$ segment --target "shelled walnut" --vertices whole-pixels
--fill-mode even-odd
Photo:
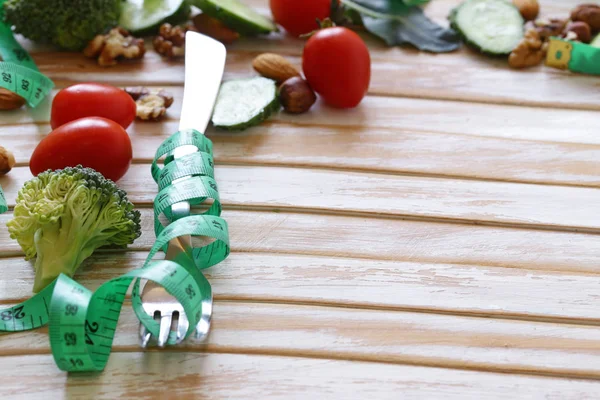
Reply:
[[[185,56],[185,34],[190,28],[187,26],[173,26],[169,23],[165,23],[160,26],[158,35],[154,38],[153,43],[154,49],[160,54],[168,58],[173,58]]]
[[[534,29],[527,30],[523,39],[512,52],[509,57],[509,65],[513,68],[524,68],[534,66],[541,63],[547,52],[547,43],[542,40],[538,32]]]
[[[124,89],[133,99],[136,103],[136,116],[142,120],[150,120],[155,121],[160,119],[165,115],[168,108],[172,105],[174,100],[172,95],[168,92],[162,89],[152,91],[145,87],[129,87]]]
[[[563,33],[566,28],[568,23],[568,19],[562,19],[554,18],[552,19],[539,19],[535,21],[531,21],[527,23],[525,27],[527,31],[531,29],[535,29],[543,43],[548,40],[553,36],[559,36]]]
[[[93,58],[97,58],[99,65],[107,67],[116,65],[119,59],[141,59],[145,53],[144,40],[133,37],[126,29],[118,27],[110,30],[108,34],[104,35],[98,35],[93,39],[89,43],[83,52],[86,57]]]

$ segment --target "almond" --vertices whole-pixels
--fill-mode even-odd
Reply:
[[[271,53],[265,53],[256,57],[253,61],[253,67],[258,73],[267,78],[275,80],[278,83],[282,83],[293,77],[300,76],[299,71],[285,58],[279,55]]]
[[[22,107],[25,103],[25,99],[22,97],[4,88],[0,88],[0,110],[14,110]]]

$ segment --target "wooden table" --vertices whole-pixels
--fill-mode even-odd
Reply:
[[[532,398],[577,399],[600,397],[600,132],[600,86],[598,78],[567,73],[542,66],[526,71],[511,71],[504,61],[482,57],[465,50],[450,54],[434,55],[401,48],[387,48],[369,39],[373,63],[371,94],[353,111],[334,110],[319,104],[303,117],[280,114],[257,128],[232,135],[209,130],[215,149],[218,181],[231,234],[231,258],[208,271],[215,294],[214,325],[209,342],[204,346],[191,340],[182,347],[143,351],[138,347],[137,322],[128,303],[124,309],[110,360],[103,374],[68,375],[58,370],[50,353],[47,330],[0,336],[0,388],[3,398],[251,398],[394,398]],[[143,236],[126,252],[99,251],[82,268],[76,278],[91,290],[113,277],[140,266],[154,240],[150,207],[156,192],[149,165],[158,144],[177,129],[181,102],[184,62],[166,62],[150,51],[143,62],[102,69],[80,55],[33,51],[34,59],[60,88],[79,81],[100,81],[122,86],[134,84],[168,87],[175,95],[175,103],[163,123],[136,123],[130,129],[136,161],[120,183],[143,213]],[[14,152],[19,166],[0,180],[11,206],[21,185],[31,176],[26,163],[37,142],[49,131],[47,107],[32,112],[25,110],[1,115],[0,144]],[[0,301],[6,306],[30,297],[34,272],[4,228],[0,232]],[[303,42],[284,38],[243,40],[229,48],[226,78],[252,75],[251,59],[263,51],[277,51],[299,65]],[[566,16],[577,0],[541,0],[544,14]],[[458,0],[433,0],[426,13],[441,22]],[[268,14],[267,0],[251,0],[251,4]],[[0,216],[4,224],[10,217],[10,212]]]

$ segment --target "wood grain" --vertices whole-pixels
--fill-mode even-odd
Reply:
[[[596,327],[585,327],[548,323],[494,320],[479,318],[429,314],[295,305],[225,302],[215,302],[212,331],[207,342],[197,342],[192,338],[174,349],[188,353],[207,352],[272,355],[390,363],[554,376],[596,379],[600,378],[600,330]],[[49,353],[47,328],[35,331],[0,337],[2,355]],[[121,314],[113,348],[115,352],[135,352],[139,350],[138,321],[130,305],[126,303]]]
[[[337,134],[348,140],[359,134],[366,134],[370,128],[383,128],[393,130],[393,135],[397,136],[407,132],[427,134],[439,133],[446,134],[533,141],[532,145],[549,142],[558,143],[600,144],[600,140],[589,127],[589,120],[598,114],[593,111],[539,108],[509,105],[471,104],[454,101],[443,101],[432,99],[416,99],[367,96],[355,110],[340,110],[329,107],[319,100],[308,113],[297,115],[288,114],[283,111],[275,114],[269,121],[295,126],[338,129]],[[5,113],[0,125],[21,125],[29,123],[44,123],[49,121],[49,100],[45,105],[32,111],[25,108],[15,111]],[[173,86],[166,89],[174,95],[174,103],[168,110],[165,121],[179,122],[183,97],[183,87]],[[133,134],[151,132],[165,128],[165,124],[137,122],[127,130]],[[265,129],[263,124],[252,129],[229,135],[223,132],[219,134],[236,138]],[[375,146],[378,142],[365,140],[363,146]],[[304,131],[296,137],[308,134]],[[153,86],[156,90],[162,86]]]
[[[161,398],[507,398],[585,399],[597,398],[600,348],[598,298],[600,254],[600,222],[595,205],[600,203],[600,141],[593,129],[600,105],[597,79],[540,66],[526,71],[509,70],[505,60],[484,58],[467,49],[444,55],[421,53],[407,47],[388,48],[374,38],[366,38],[373,61],[373,77],[369,95],[357,110],[336,111],[319,102],[310,113],[298,117],[280,113],[266,123],[242,133],[206,132],[215,144],[217,174],[234,251],[225,262],[207,271],[215,293],[214,329],[207,345],[191,341],[183,347],[143,353],[137,345],[137,322],[127,307],[120,322],[115,351],[104,374],[67,375],[58,371],[49,354],[47,330],[0,336],[0,382],[4,398],[150,398],[158,393]],[[100,250],[81,267],[76,278],[91,288],[142,264],[154,239],[150,204],[156,192],[147,165],[161,141],[177,130],[181,107],[183,61],[164,61],[150,50],[144,60],[106,69],[76,53],[58,53],[25,42],[41,69],[55,80],[58,89],[79,81],[166,86],[175,94],[175,103],[162,123],[136,123],[128,130],[134,147],[134,165],[120,183],[143,211],[143,236],[127,251]],[[1,114],[0,145],[14,151],[19,166],[0,181],[12,205],[18,189],[30,176],[27,166],[33,148],[49,131],[49,98],[41,108]],[[253,75],[251,59],[264,51],[280,52],[299,67],[304,41],[278,35],[242,40],[229,47],[225,79]],[[5,229],[0,231],[0,302],[3,306],[29,297],[34,273]],[[436,0],[426,6],[426,14],[444,26],[448,12],[462,0]],[[566,17],[577,1],[543,0],[542,15]],[[270,13],[267,0],[245,0],[264,14]],[[12,215],[0,215],[2,225]]]
[[[406,399],[438,398],[457,399],[547,398],[571,400],[594,399],[600,387],[597,382],[538,377],[512,376],[501,374],[408,366],[285,357],[227,354],[194,354],[171,352],[151,352],[147,353],[114,353],[104,374],[67,375],[57,370],[50,355],[34,355],[23,357],[3,357],[0,370],[7,399],[80,398],[90,396],[99,399],[127,398],[150,399],[155,397],[185,399],[217,398],[246,399],[259,395],[272,399],[304,399],[308,397],[323,399],[363,399],[367,397],[381,399],[397,399],[400,393]]]
[[[294,117],[281,112],[270,122],[242,133],[228,134],[209,129],[208,134],[214,143],[217,162],[225,163],[302,166],[367,170],[371,171],[537,183],[599,187],[600,165],[597,161],[600,153],[600,142],[587,122],[596,117],[593,112],[472,104],[472,113],[464,114],[465,103],[368,97],[359,110],[347,114],[318,104],[309,114]],[[48,120],[49,111],[36,110],[33,114],[25,109],[7,113],[0,124],[7,123],[0,131],[2,145],[14,152],[18,165],[26,165],[37,143],[51,130],[47,124],[36,124]],[[177,100],[169,112],[169,119],[162,124],[137,122],[129,128],[136,162],[152,160],[155,150],[166,137],[177,130],[181,99],[181,88],[173,88]]]
[[[600,262],[600,235],[590,234],[468,225],[381,218],[357,217],[304,213],[236,211],[227,210],[222,214],[229,226],[232,251],[253,252],[268,252],[278,254],[298,254],[397,261],[413,261],[471,265],[482,265],[554,271],[574,271],[598,274]],[[142,235],[130,249],[147,251],[155,240],[153,232],[153,212],[149,209],[142,209]],[[8,232],[3,229],[0,233],[0,256],[11,256],[22,254],[18,244],[8,237]],[[4,223],[12,217],[7,213],[0,216],[0,222]]]
[[[539,320],[592,325],[600,325],[600,311],[597,305],[599,276],[590,274],[470,265],[352,259],[351,258],[234,252],[221,264],[206,271],[217,300],[260,301],[274,301],[279,303],[332,305],[350,307],[402,310],[534,320]],[[76,275],[76,280],[94,292],[102,283],[142,266],[146,258],[146,252],[113,253],[109,252],[98,252],[85,262]],[[20,257],[2,259],[4,277],[0,282],[0,304],[14,303],[31,296],[34,274],[31,263]],[[158,260],[164,255],[159,252]]]
[[[321,212],[329,212],[349,214],[355,213],[452,221],[465,221],[473,223],[527,226],[560,230],[574,230],[600,233],[600,217],[596,211],[596,205],[600,203],[600,190],[588,188],[572,188],[537,185],[387,175],[340,171],[328,171],[312,169],[236,166],[219,165],[215,172],[223,205],[238,208],[259,208],[284,210],[288,209]],[[150,174],[150,164],[132,165],[126,176],[119,183],[134,204],[152,207],[158,189]],[[18,190],[33,176],[27,167],[14,168],[10,176],[0,177],[0,184],[3,188],[9,205],[14,206]]]

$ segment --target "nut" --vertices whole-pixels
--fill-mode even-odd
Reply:
[[[172,95],[168,92],[162,89],[155,90],[151,90],[145,87],[129,87],[124,89],[136,102],[136,115],[139,119],[156,121],[160,119],[165,115],[168,108],[172,105],[174,100]]]
[[[104,35],[98,35],[88,43],[88,45],[83,52],[86,57],[93,58],[98,57],[98,65],[106,67],[116,65],[118,59],[141,59],[145,53],[144,40],[132,37],[127,30],[118,27],[110,30],[108,34]]]
[[[582,4],[575,8],[571,13],[571,20],[584,22],[588,24],[593,32],[597,32],[600,31],[600,5],[594,4]]]
[[[513,0],[513,4],[518,8],[521,14],[526,21],[530,21],[535,19],[538,15],[540,10],[540,6],[539,5],[538,0]]]
[[[293,77],[299,77],[300,75],[299,71],[286,59],[279,55],[271,53],[265,53],[256,57],[253,61],[253,67],[258,73],[267,78],[275,80],[277,83],[281,83]]]
[[[232,30],[219,20],[203,13],[196,15],[192,20],[195,32],[196,31],[211,37],[225,44],[231,44],[241,37],[239,33]]]
[[[2,175],[6,174],[14,167],[15,163],[15,159],[13,153],[1,146],[0,147],[0,175]]]
[[[576,40],[585,43],[590,43],[592,38],[590,26],[587,23],[580,21],[576,22],[573,22],[568,25],[566,29],[563,33],[563,37],[569,40]]]
[[[558,19],[541,19],[534,21],[528,22],[526,25],[526,31],[530,29],[535,29],[539,36],[542,41],[547,41],[553,36],[560,36],[564,31],[569,21],[565,19]]]
[[[307,81],[297,76],[288,79],[279,87],[279,99],[283,106],[284,110],[290,113],[297,114],[303,113],[308,111],[316,101],[317,97]]]
[[[540,64],[545,56],[547,51],[547,47],[540,37],[539,33],[534,29],[527,30],[523,39],[515,48],[511,53],[508,60],[509,64],[512,68],[524,68],[534,66]]]
[[[173,27],[170,23],[163,23],[159,29],[159,35],[154,38],[153,43],[154,49],[160,54],[168,58],[173,58],[185,56],[185,36],[186,32],[189,28],[188,27],[178,26]]]
[[[25,103],[25,99],[13,92],[3,88],[0,88],[0,110],[13,110],[21,108]]]

